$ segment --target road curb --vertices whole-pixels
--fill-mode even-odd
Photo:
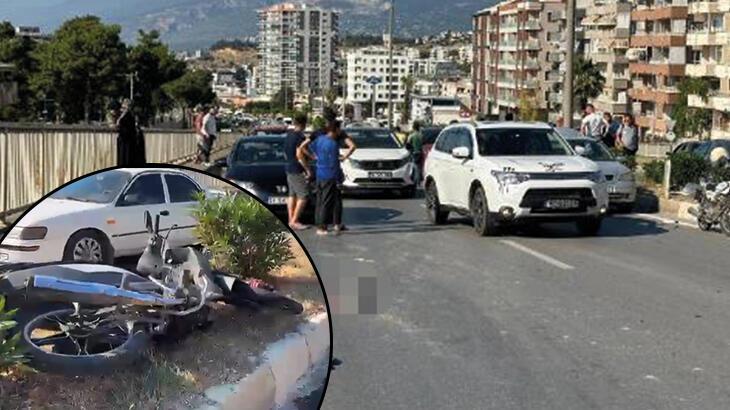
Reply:
[[[262,357],[262,363],[252,372],[223,394],[217,394],[215,398],[208,396],[212,401],[216,401],[216,405],[207,407],[205,409],[234,410],[272,410],[284,405],[297,388],[298,381],[310,371],[314,365],[329,357],[330,348],[329,319],[326,312],[312,317],[298,327],[297,331],[288,335],[268,346]]]

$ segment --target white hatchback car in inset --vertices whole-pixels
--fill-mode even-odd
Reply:
[[[176,224],[169,238],[172,247],[191,245],[197,242],[192,229],[198,224],[191,211],[196,204],[194,197],[197,193],[206,192],[193,178],[175,169],[154,168],[150,169],[132,168],[109,170],[80,179],[62,188],[33,207],[6,236],[0,245],[0,263],[40,263],[62,261],[82,261],[100,263],[111,263],[115,257],[140,254],[146,245],[148,236],[144,221],[144,212],[149,211],[153,216],[162,212],[170,215],[161,218],[160,232],[167,231]]]
[[[435,224],[443,224],[451,211],[471,216],[475,230],[481,235],[493,235],[499,225],[520,222],[528,223],[569,221],[575,223],[582,234],[593,235],[599,231],[608,206],[608,197],[605,180],[597,164],[576,154],[570,145],[549,125],[541,123],[497,122],[493,123],[458,124],[448,127],[442,131],[426,161],[425,172],[426,205],[429,218]]]

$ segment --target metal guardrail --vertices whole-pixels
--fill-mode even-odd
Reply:
[[[24,209],[47,193],[67,182],[94,171],[116,165],[116,130],[102,126],[52,125],[38,124],[0,123],[0,222],[4,222],[7,216]],[[197,150],[197,138],[191,130],[145,129],[147,163],[183,163],[192,158]],[[233,145],[239,134],[223,134],[218,135],[217,149],[226,149]]]

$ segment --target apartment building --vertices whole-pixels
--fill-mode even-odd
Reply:
[[[395,50],[393,56],[393,74],[389,73],[389,53],[387,48],[379,46],[374,46],[352,50],[347,53],[347,102],[361,104],[372,103],[374,91],[375,95],[375,103],[380,107],[388,103],[388,94],[391,93],[393,102],[397,104],[404,102],[405,88],[402,80],[411,73],[411,62],[404,50]],[[376,78],[379,83],[373,84],[370,80]]]
[[[337,12],[306,4],[282,3],[259,10],[259,94],[271,96],[286,86],[299,93],[319,93],[333,86],[336,79],[336,58],[338,46],[339,16]]]
[[[629,56],[629,70],[631,77],[631,87],[629,94],[633,101],[633,109],[637,123],[643,136],[659,138],[666,136],[671,127],[671,114],[674,106],[679,100],[678,84],[685,75],[685,65],[687,61],[687,25],[688,9],[686,0],[664,0],[656,2],[652,0],[642,0],[637,3],[631,13],[631,32]]]
[[[699,96],[689,96],[688,105],[712,110],[712,126],[710,134],[711,138],[730,138],[730,0],[709,0],[688,2],[688,20],[689,24],[687,37],[688,55],[689,60],[686,66],[685,75],[695,77],[703,77],[710,80],[712,91],[707,101],[703,101]]]
[[[564,38],[565,24],[565,4],[559,0],[510,0],[480,11],[473,18],[474,33],[473,37],[474,61],[472,72],[474,95],[471,108],[477,112],[493,115],[504,115],[507,111],[517,108],[521,97],[534,97],[540,108],[552,119],[556,118],[559,105],[562,101],[561,84],[563,79],[561,68],[566,49]]]
[[[585,9],[585,17],[580,21],[583,29],[583,49],[586,57],[591,59],[605,77],[605,84],[602,94],[592,101],[597,110],[617,114],[627,114],[632,112],[631,102],[628,93],[631,83],[627,53],[630,45],[631,13],[633,5],[628,0],[597,0],[587,3]]]

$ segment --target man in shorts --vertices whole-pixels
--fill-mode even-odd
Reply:
[[[307,124],[307,118],[305,114],[300,114],[295,117],[293,121],[294,129],[288,133],[284,144],[284,149],[287,161],[286,166],[287,182],[289,195],[287,203],[288,209],[289,226],[295,230],[303,230],[309,227],[298,222],[304,210],[310,195],[310,187],[311,171],[306,161],[298,159],[298,151],[305,139],[304,131]]]

